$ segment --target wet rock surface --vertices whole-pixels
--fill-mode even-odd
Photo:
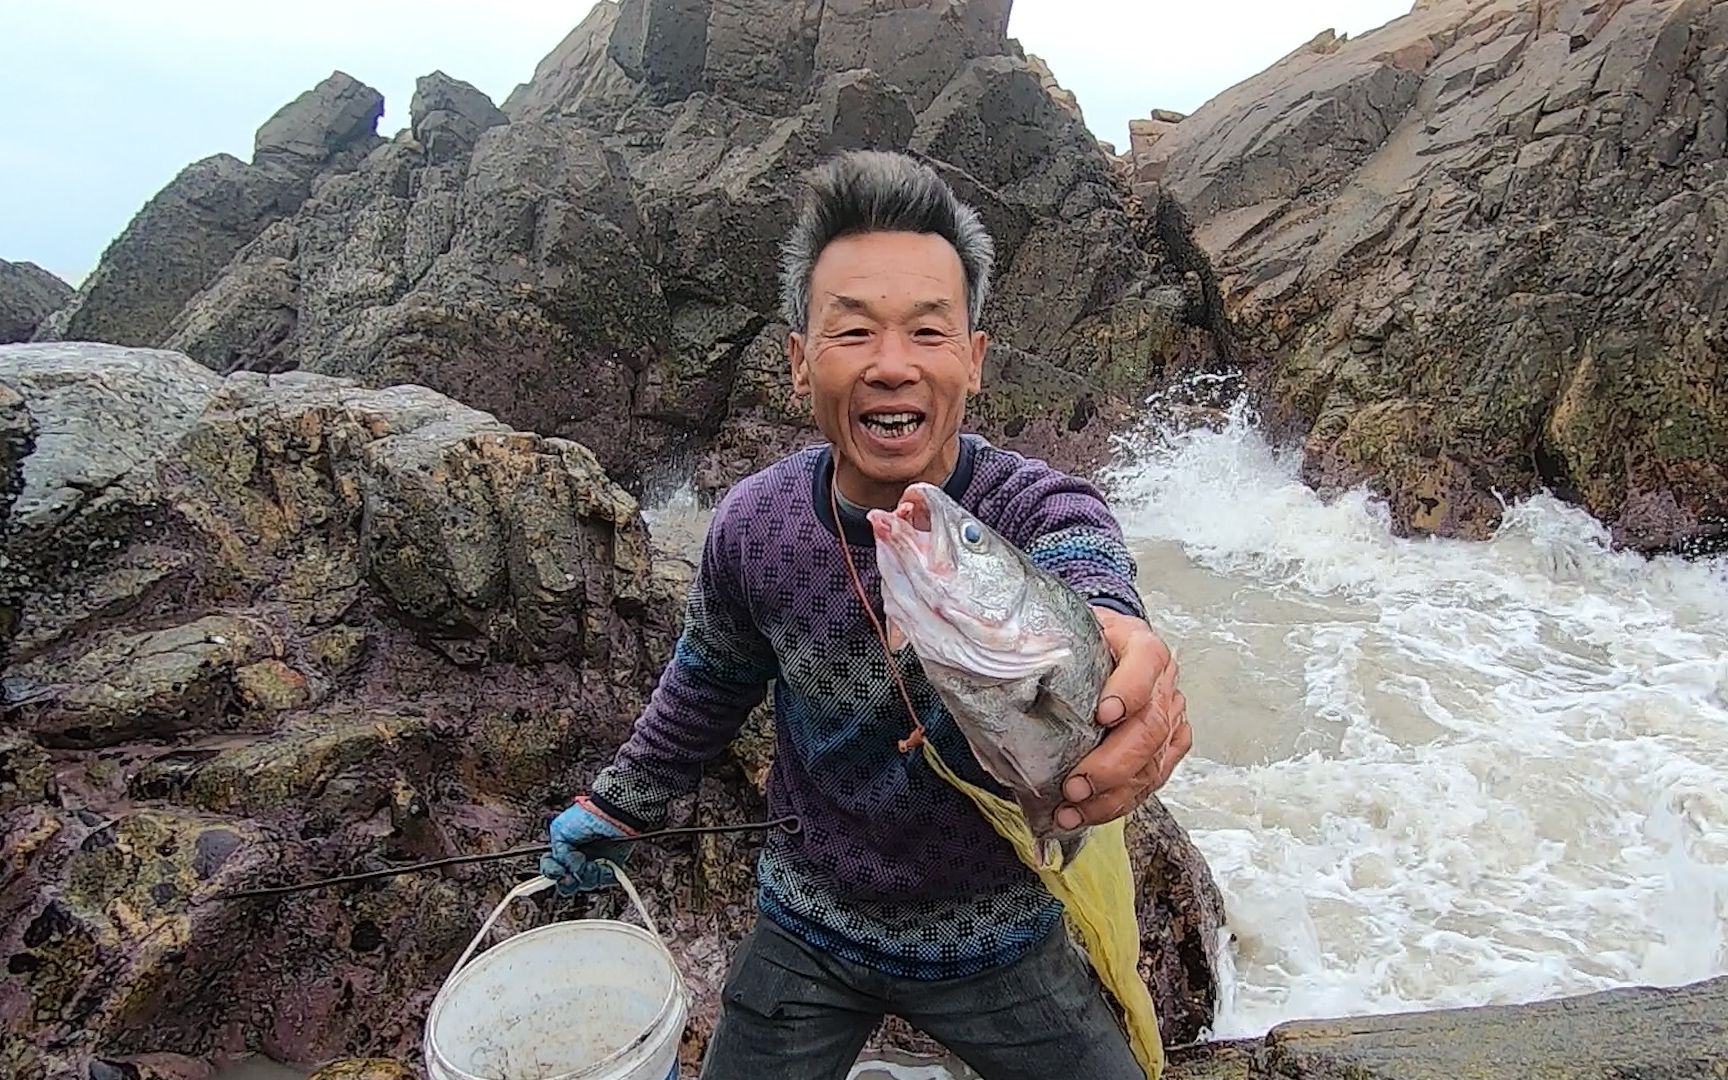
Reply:
[[[1212,1026],[1220,996],[1219,967],[1220,934],[1225,926],[1225,904],[1202,854],[1155,795],[1130,817],[1127,832],[1129,856],[1137,878],[1137,912],[1141,936],[1140,974],[1149,987],[1157,1007],[1161,1040],[1168,1046],[1187,1045],[1203,1038]]]
[[[310,1066],[350,1059],[391,1059],[416,1069],[425,1011],[449,967],[499,897],[534,866],[491,863],[267,899],[222,899],[234,891],[540,842],[546,822],[612,756],[657,681],[679,624],[690,562],[655,547],[633,500],[579,443],[527,433],[421,386],[375,389],[315,372],[217,374],[179,353],[88,344],[42,343],[0,347],[0,385],[13,387],[36,432],[19,457],[21,481],[0,551],[17,603],[0,742],[0,947],[9,967],[0,984],[0,1073],[29,1080],[102,1070],[167,1076],[251,1052]],[[682,1057],[693,1066],[707,1042],[732,947],[754,920],[755,833],[642,846],[630,866],[695,995]],[[1204,860],[1156,803],[1136,823],[1147,959],[1170,1035],[1197,1030],[1216,993],[1209,956],[1222,912]],[[761,821],[771,745],[764,711],[672,815],[675,825]],[[621,891],[566,901],[543,895],[500,919],[500,936],[564,916],[626,916]],[[896,1022],[875,1043],[910,1048],[927,1045]]]
[[[311,1080],[414,1080],[414,1073],[400,1064],[386,1059],[352,1059],[327,1066],[314,1073]]]
[[[633,498],[609,482],[582,446],[518,432],[424,388],[369,389],[315,374],[217,376],[182,355],[55,343],[0,350],[0,381],[18,390],[38,429],[3,547],[12,582],[27,574],[9,666],[0,768],[6,878],[0,886],[0,949],[10,959],[0,990],[6,1076],[44,1077],[146,1054],[264,1053],[293,1062],[409,1052],[439,977],[520,867],[474,868],[274,901],[216,901],[217,892],[528,842],[624,735],[669,650],[682,582],[657,568]],[[108,454],[92,454],[82,440],[100,426]]]
[[[1634,1076],[1656,1080],[1702,1080],[1719,1076],[1728,1057],[1728,978],[1677,988],[1632,988],[1529,1004],[1292,1023],[1274,1028],[1264,1040],[1214,1044],[1175,1051],[1170,1058],[1170,1080],[1253,1080],[1276,1077],[1310,1080],[1441,1080],[1465,1076],[1487,1080],[1614,1080]]]
[[[999,243],[998,279],[986,318],[1004,380],[988,383],[975,414],[985,435],[1076,469],[1099,465],[1111,454],[1110,423],[1127,421],[1149,386],[1174,372],[1215,367],[1222,350],[1218,322],[1194,293],[1212,274],[1173,213],[1139,202],[1047,68],[1007,38],[1008,0],[919,0],[909,3],[628,0],[600,5],[499,108],[461,80],[437,71],[417,86],[410,127],[388,141],[352,135],[362,95],[350,88],[319,93],[321,125],[269,125],[272,164],[347,145],[277,212],[236,211],[246,229],[222,228],[223,258],[202,259],[152,318],[84,325],[78,335],[181,350],[218,372],[310,370],[381,386],[417,382],[492,413],[513,427],[584,442],[627,490],[690,473],[709,492],[817,435],[804,410],[792,410],[777,285],[778,248],[794,216],[799,175],[831,153],[854,148],[910,150],[928,160],[985,213]],[[153,251],[150,208],[104,265],[118,275],[126,253]],[[199,195],[199,203],[232,209],[261,188],[237,179],[235,193]],[[183,221],[175,236],[211,234]],[[758,386],[738,400],[745,369]]]
[[[37,425],[21,393],[0,381],[0,530],[4,530],[10,519],[11,510],[24,485],[23,461],[34,449]],[[0,665],[4,665],[17,629],[23,596],[23,582],[20,575],[10,572],[10,566],[0,566]]]
[[[1218,265],[1246,354],[1259,357],[1265,411],[1273,424],[1305,440],[1307,479],[1326,491],[1366,481],[1386,496],[1403,531],[1480,538],[1497,526],[1502,502],[1545,486],[1606,521],[1619,541],[1643,549],[1706,549],[1728,538],[1728,291],[1728,8],[1702,0],[1435,0],[1378,30],[1348,41],[1327,33],[1188,116],[1146,124],[1130,159],[1141,189],[1171,192],[1191,213],[1199,239]]]

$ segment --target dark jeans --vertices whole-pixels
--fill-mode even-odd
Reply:
[[[897,1015],[942,1044],[987,1080],[1145,1080],[1119,1023],[1083,954],[1071,943],[1061,923],[1028,955],[1005,967],[971,977],[929,982],[894,977],[817,950],[787,933],[767,918],[759,918],[734,958],[722,996],[722,1011],[702,1065],[701,1080],[843,1080],[885,1013]]]

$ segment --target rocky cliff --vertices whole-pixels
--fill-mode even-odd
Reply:
[[[1047,68],[1006,36],[1009,0],[923,0],[885,5],[863,0],[603,1],[499,109],[475,88],[439,72],[420,80],[408,129],[384,143],[352,124],[363,112],[324,101],[295,162],[317,171],[275,184],[271,163],[220,165],[240,177],[222,192],[183,178],[165,190],[114,245],[61,335],[174,348],[221,372],[307,370],[354,378],[368,385],[425,384],[522,429],[584,441],[617,480],[639,491],[650,462],[695,473],[702,488],[718,488],[816,434],[790,398],[776,284],[777,247],[792,220],[798,175],[832,152],[858,147],[909,150],[934,164],[985,217],[999,245],[999,274],[986,317],[997,343],[975,418],[986,435],[1076,468],[1103,460],[1112,426],[1132,413],[1149,385],[1172,370],[1215,366],[1221,350],[1210,273],[1175,206],[1140,203]],[[135,273],[173,254],[173,275]],[[372,102],[369,90],[347,90],[341,102]]]
[[[73,290],[56,276],[33,263],[0,260],[0,344],[28,341],[41,323],[70,300]]]
[[[293,213],[307,197],[318,175],[348,170],[379,142],[374,129],[384,107],[381,95],[338,72],[280,109],[258,129],[251,163],[221,153],[189,165],[139,211],[124,232],[109,245],[98,265],[68,305],[55,313],[32,337],[36,341],[77,340],[132,345],[157,345],[179,309],[269,224]]]
[[[1165,113],[1137,127],[1129,158],[1142,192],[1170,192],[1191,212],[1198,239],[1217,264],[1244,349],[1257,357],[1268,419],[1305,438],[1308,479],[1328,489],[1367,480],[1388,496],[1396,522],[1409,531],[1480,537],[1495,527],[1502,500],[1545,486],[1610,523],[1618,540],[1643,549],[1721,545],[1728,531],[1728,5],[1701,0],[1421,0],[1410,15],[1352,41],[1326,32],[1264,73],[1230,89],[1187,118]]]
[[[534,862],[473,866],[273,899],[221,900],[218,893],[541,842],[546,821],[611,757],[650,694],[676,635],[690,564],[654,549],[635,502],[579,443],[520,431],[424,387],[371,388],[312,372],[217,374],[178,353],[97,345],[44,343],[0,347],[1,639],[12,647],[0,670],[6,713],[0,725],[0,1031],[0,1076],[196,1076],[201,1062],[249,1050],[305,1064],[370,1054],[414,1062],[429,999],[489,908]],[[1193,1040],[1212,1016],[1221,900],[1202,857],[1156,802],[1134,820],[1146,977],[1156,989],[1167,1039]],[[672,936],[696,1001],[685,1053],[693,1060],[704,1044],[731,949],[753,918],[754,834],[645,846],[631,864],[661,927]],[[770,744],[761,717],[673,815],[675,825],[760,821]],[[566,915],[621,913],[617,891],[508,914],[502,933]],[[900,1026],[881,1038],[916,1045]]]

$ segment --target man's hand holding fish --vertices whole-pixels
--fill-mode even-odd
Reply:
[[[1110,730],[1101,744],[1077,765],[1063,787],[1068,803],[1057,810],[1056,820],[1065,827],[1100,824],[1125,815],[1166,784],[1180,761],[1192,747],[1192,730],[1187,719],[1185,698],[1177,687],[1178,663],[1145,620],[1105,607],[1092,606],[1109,647],[1116,658],[1116,668],[1106,682],[1097,711],[1097,721]]]

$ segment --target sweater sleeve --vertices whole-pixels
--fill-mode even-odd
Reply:
[[[1095,485],[1037,462],[1026,462],[1004,487],[1005,505],[1001,514],[999,531],[1023,549],[1035,564],[1059,577],[1094,606],[1105,606],[1140,619],[1147,616],[1136,582],[1137,567],[1116,518]]]
[[[739,507],[742,495],[737,489],[718,507],[704,542],[699,568],[686,600],[683,629],[648,705],[612,762],[598,774],[590,793],[598,808],[639,831],[663,826],[670,799],[695,791],[704,766],[720,754],[736,735],[752,709],[761,702],[778,667],[771,645],[756,625],[748,606],[741,556]]]

